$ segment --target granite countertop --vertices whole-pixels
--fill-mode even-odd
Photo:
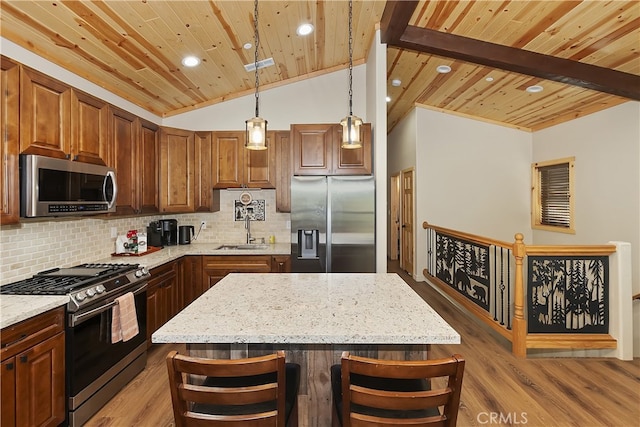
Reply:
[[[152,336],[153,343],[268,343],[313,344],[460,344],[460,335],[396,274],[382,273],[233,273],[228,275],[159,329]]]
[[[17,295],[2,295],[0,298],[0,306],[1,310],[0,317],[0,329],[11,326],[22,321],[43,313],[52,309],[59,307],[68,303],[70,299],[66,296],[39,296]]]
[[[261,245],[257,245],[255,249],[216,249],[222,245],[222,243],[196,243],[188,245],[167,246],[160,250],[146,255],[138,256],[113,256],[94,261],[100,263],[137,263],[149,269],[157,267],[161,265],[179,258],[185,255],[290,255],[291,247],[290,243],[280,243]]]
[[[151,269],[186,255],[290,255],[290,243],[280,243],[265,245],[269,248],[263,249],[222,250],[216,249],[222,244],[195,243],[190,245],[168,246],[156,252],[141,256],[125,256],[117,257],[113,256],[92,261],[98,263],[122,263],[139,264]],[[7,327],[57,307],[67,304],[70,299],[66,296],[16,295],[0,295],[0,329]]]

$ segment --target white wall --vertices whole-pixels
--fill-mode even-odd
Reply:
[[[266,90],[259,90],[259,112],[261,117],[268,121],[268,129],[277,130],[288,130],[292,123],[337,123],[349,113],[348,98],[348,70],[342,70]],[[165,118],[162,123],[165,126],[191,130],[241,130],[245,128],[245,121],[255,115],[255,95],[248,95],[192,111]],[[367,97],[366,82],[366,65],[353,67],[353,113],[367,122],[366,101]]]
[[[538,230],[533,230],[533,244],[560,244],[575,245],[606,244],[611,241],[629,242],[631,246],[632,272],[632,290],[634,295],[640,292],[640,102],[630,102],[534,133],[533,155],[532,162],[551,160],[574,156],[575,200],[575,234],[556,233]],[[634,302],[634,355],[640,355],[640,303]]]
[[[387,235],[388,221],[385,212],[387,208],[387,164],[386,160],[387,140],[386,89],[386,45],[380,42],[380,30],[377,30],[367,60],[367,116],[372,124],[373,154],[373,165],[376,182],[376,271],[381,272],[387,272]]]
[[[387,181],[387,188],[389,185],[389,180],[391,175],[396,174],[405,169],[416,166],[417,126],[417,110],[413,109],[409,113],[402,121],[397,124],[389,134],[387,138],[387,170],[388,174]]]
[[[515,233],[523,233],[526,241],[531,242],[530,221],[530,166],[532,137],[530,133],[416,107],[389,135],[389,175],[415,165],[415,205],[416,209],[415,228],[415,276],[417,280],[425,280],[422,271],[426,266],[426,235],[422,227],[424,221],[441,226],[512,243]]]
[[[417,131],[419,136],[416,153],[419,175],[416,183],[418,222],[427,221],[432,224],[505,241],[512,243],[515,233],[524,233],[526,242],[531,242],[530,223],[530,172],[532,135],[527,132],[426,109],[417,108]]]

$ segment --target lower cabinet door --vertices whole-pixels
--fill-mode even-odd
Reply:
[[[16,381],[15,385],[16,397],[16,426],[57,426],[65,420],[65,413],[64,336],[62,332],[32,347],[28,350],[16,356]]]
[[[4,427],[7,426],[16,426],[16,403],[15,399],[16,377],[16,357],[12,357],[2,362],[0,374],[0,425]]]

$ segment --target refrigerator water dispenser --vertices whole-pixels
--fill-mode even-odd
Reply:
[[[318,259],[318,246],[319,230],[304,230],[300,229],[298,232],[298,258],[303,259]]]

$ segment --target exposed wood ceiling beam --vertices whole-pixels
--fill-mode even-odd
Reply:
[[[419,2],[388,1],[381,20],[381,41],[392,46],[455,59],[577,86],[631,99],[640,101],[640,76],[583,63],[520,49],[438,31],[407,25]]]

